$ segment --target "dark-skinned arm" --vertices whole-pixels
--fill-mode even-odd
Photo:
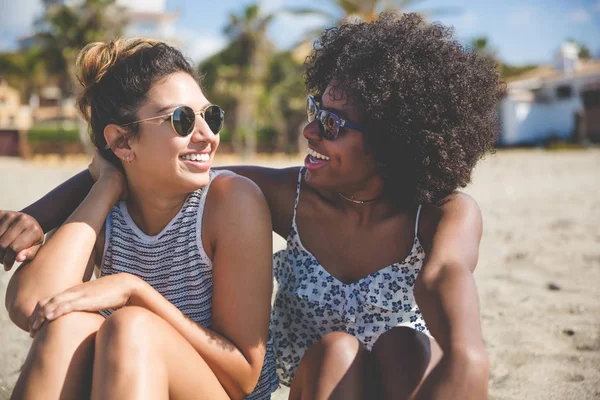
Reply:
[[[93,186],[94,182],[88,170],[86,169],[71,178],[54,189],[39,200],[23,209],[21,212],[33,216],[40,225],[45,233],[61,225],[83,201]]]
[[[42,198],[19,212],[13,211],[0,210],[0,263],[3,264],[5,270],[10,270],[16,261],[21,262],[33,259],[44,239],[44,234],[61,225],[79,205],[87,195],[92,187],[94,182],[88,170],[84,170],[53,190]]]
[[[479,245],[482,233],[482,219],[480,209],[474,200],[467,195],[458,193],[452,195],[443,206],[425,263],[415,286],[415,296],[428,328],[444,352],[442,359],[425,380],[413,398],[418,399],[486,399],[488,390],[489,363],[482,336],[478,296],[473,275],[478,259]]]

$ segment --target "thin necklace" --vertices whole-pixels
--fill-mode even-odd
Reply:
[[[377,197],[372,199],[362,200],[357,200],[353,198],[348,197],[344,195],[340,192],[337,192],[338,195],[347,201],[357,204],[361,204],[370,203],[378,200],[382,198],[381,197]]]

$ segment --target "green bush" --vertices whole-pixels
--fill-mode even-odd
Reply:
[[[66,127],[63,129],[56,125],[39,125],[31,128],[28,134],[28,138],[30,142],[51,142],[74,143],[79,142],[79,134],[77,128],[71,127]]]

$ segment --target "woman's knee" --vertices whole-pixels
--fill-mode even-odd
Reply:
[[[377,340],[373,346],[372,353],[376,356],[387,356],[391,352],[395,352],[400,350],[404,353],[410,353],[411,356],[424,357],[426,358],[430,356],[431,351],[429,338],[424,334],[414,329],[407,327],[395,327],[382,334]]]
[[[99,329],[96,340],[96,350],[98,354],[106,354],[112,352],[116,352],[122,356],[119,358],[130,358],[145,353],[155,345],[156,338],[155,331],[158,317],[153,313],[141,307],[129,306],[118,310],[111,314],[105,321]]]
[[[85,312],[72,312],[52,321],[46,322],[36,334],[34,341],[34,346],[44,347],[48,345],[54,348],[60,348],[63,352],[70,348],[79,347],[84,341],[93,341],[98,330],[104,321],[104,318],[98,314]]]
[[[305,357],[332,358],[350,363],[354,362],[366,350],[357,338],[349,334],[341,332],[332,332],[325,335],[317,342],[310,347],[305,354]]]
[[[431,339],[423,333],[408,327],[396,327],[386,332],[379,337],[372,349],[371,356],[373,379],[371,384],[375,385],[371,390],[377,390],[381,398],[408,398],[425,376],[431,365],[439,360],[440,352],[432,348]]]

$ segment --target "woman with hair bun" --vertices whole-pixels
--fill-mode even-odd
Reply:
[[[230,167],[232,171],[250,178],[262,189],[270,208],[274,231],[287,240],[287,247],[273,257],[278,288],[272,312],[271,328],[280,381],[290,387],[291,399],[486,399],[489,363],[483,342],[477,293],[472,273],[476,266],[482,230],[482,215],[474,199],[456,190],[468,184],[476,162],[492,149],[499,128],[497,106],[504,89],[494,62],[463,47],[453,38],[451,29],[438,24],[428,24],[415,14],[385,15],[370,23],[347,24],[328,30],[320,37],[306,63],[307,119],[303,134],[309,145],[303,167],[280,169],[253,167]],[[90,178],[81,173],[27,210],[45,226],[50,226],[87,192]],[[22,218],[8,231],[6,243],[19,240],[5,256],[10,263],[18,253],[21,260],[31,256],[28,247],[40,240],[39,227],[31,217],[15,213],[6,218]],[[59,195],[69,199],[62,207],[50,206]]]
[[[143,38],[90,44],[82,50],[77,59],[78,78],[84,88],[77,102],[98,150],[89,170],[96,181],[85,199],[31,261],[16,270],[7,289],[7,305],[12,321],[35,337],[12,398],[36,399],[81,398],[140,399],[238,398],[266,399],[278,384],[271,344],[268,335],[271,289],[271,222],[268,207],[259,187],[247,179],[226,171],[211,171],[224,112],[205,97],[191,66],[176,48]],[[95,265],[99,278],[90,281]],[[127,200],[119,201],[127,189]]]

